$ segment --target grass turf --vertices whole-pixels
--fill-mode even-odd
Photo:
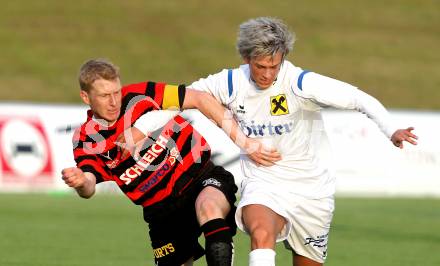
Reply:
[[[0,265],[35,266],[70,266],[153,265],[146,226],[142,220],[140,208],[132,204],[124,197],[99,194],[88,201],[69,194],[0,194]],[[440,214],[440,199],[342,198],[337,198],[335,216],[330,235],[328,266],[343,266],[370,265],[389,266],[440,265],[440,234],[439,230]],[[247,265],[249,246],[249,238],[240,232],[235,239],[236,253],[235,261],[237,266]],[[277,265],[291,265],[290,255],[280,243],[277,248]],[[195,264],[199,266],[205,265],[204,258]]]

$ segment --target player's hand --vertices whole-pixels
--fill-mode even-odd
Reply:
[[[406,129],[399,129],[395,131],[391,137],[391,140],[394,145],[402,149],[403,147],[403,142],[406,141],[414,145],[417,145],[416,139],[417,141],[418,137],[416,135],[411,132],[411,131],[415,129],[412,127],[410,127]]]
[[[74,167],[69,167],[71,168],[66,168],[62,170],[62,178],[66,184],[70,187],[75,188],[79,188],[84,186],[87,180],[87,179],[84,173],[80,168]]]
[[[274,165],[277,161],[281,160],[281,156],[279,152],[275,149],[266,147],[259,141],[251,138],[247,138],[246,143],[246,147],[245,149],[247,153],[249,158],[256,164],[259,166],[270,166]]]
[[[140,130],[135,127],[132,127],[127,129],[122,133],[118,136],[115,143],[117,144],[119,148],[122,153],[121,158],[122,161],[130,155],[136,160],[139,158],[139,152],[141,151],[146,135],[140,131]]]

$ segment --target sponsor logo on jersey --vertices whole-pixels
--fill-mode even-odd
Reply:
[[[283,135],[292,132],[293,127],[294,123],[292,122],[285,123],[279,124],[272,124],[272,122],[258,124],[253,120],[251,120],[249,124],[242,120],[239,124],[244,134],[245,134],[249,137],[254,136],[256,137],[271,136]]]
[[[107,167],[110,167],[108,168],[113,169],[117,167],[118,165],[120,160],[118,159],[114,159],[116,160],[113,160],[106,162]]]
[[[276,116],[282,115],[289,114],[288,106],[287,101],[285,94],[281,94],[276,96],[270,97],[271,111],[271,115]]]
[[[165,176],[178,159],[180,155],[177,149],[177,148],[174,147],[171,151],[167,162],[157,171],[156,172],[154,176],[149,179],[147,183],[146,183],[139,188],[140,191],[144,193],[146,192],[153,186],[159,182],[161,177]]]
[[[153,162],[166,147],[168,139],[160,135],[156,141],[141,158],[137,161],[135,165],[127,169],[119,178],[127,185],[131,183],[135,179],[140,176],[145,169]]]
[[[111,169],[113,169],[117,167],[120,161],[119,157],[113,160],[111,156],[110,151],[105,152],[107,153],[103,153],[97,154],[108,160],[104,163]]]
[[[237,113],[244,114],[247,112],[244,110],[244,105],[240,105],[239,103],[237,110]]]
[[[326,235],[322,235],[315,237],[307,237],[306,236],[304,245],[312,245],[315,247],[324,248],[327,246],[328,238],[328,234],[324,234]]]
[[[217,187],[221,187],[221,183],[214,178],[211,178],[204,180],[202,183],[203,186],[205,187],[209,185],[212,185]]]
[[[327,256],[327,251],[328,237],[328,233],[326,234],[315,237],[306,237],[305,240],[304,245],[310,245],[317,248],[321,252],[321,256],[324,260]]]
[[[155,175],[148,180],[148,182],[143,185],[139,188],[140,191],[145,193],[146,192],[154,185],[158,183],[160,178],[164,176],[168,171],[171,167],[170,163],[168,162],[166,162],[156,173]]]
[[[153,249],[153,251],[155,258],[160,258],[168,255],[175,252],[175,249],[171,242],[161,247]]]

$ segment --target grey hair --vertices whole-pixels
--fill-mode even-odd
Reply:
[[[260,18],[251,19],[243,23],[239,27],[239,31],[237,41],[237,49],[242,58],[246,60],[261,56],[274,56],[277,52],[281,52],[284,59],[287,54],[292,50],[295,39],[295,34],[290,32],[287,26],[279,19],[268,17],[258,17]]]

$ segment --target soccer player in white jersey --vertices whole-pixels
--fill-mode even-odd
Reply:
[[[335,179],[329,173],[319,153],[321,141],[325,138],[320,110],[326,107],[357,110],[365,114],[374,121],[395,146],[402,148],[404,140],[415,145],[417,136],[412,133],[413,128],[399,129],[394,127],[387,111],[379,101],[351,85],[319,74],[307,71],[295,66],[284,58],[293,47],[294,37],[283,22],[274,18],[261,17],[247,21],[240,25],[237,44],[237,48],[245,64],[233,69],[227,69],[194,82],[190,87],[209,92],[232,112],[245,134],[252,138],[259,139],[269,147],[278,150],[282,158],[269,166],[252,162],[254,154],[242,154],[241,159],[242,168],[245,178],[241,185],[241,197],[236,214],[236,221],[239,228],[251,236],[251,249],[249,260],[251,266],[263,266],[275,265],[275,243],[284,240],[285,246],[292,251],[293,262],[295,266],[322,265],[326,259],[328,236],[334,208]],[[271,164],[271,159],[263,157],[259,158]]]

